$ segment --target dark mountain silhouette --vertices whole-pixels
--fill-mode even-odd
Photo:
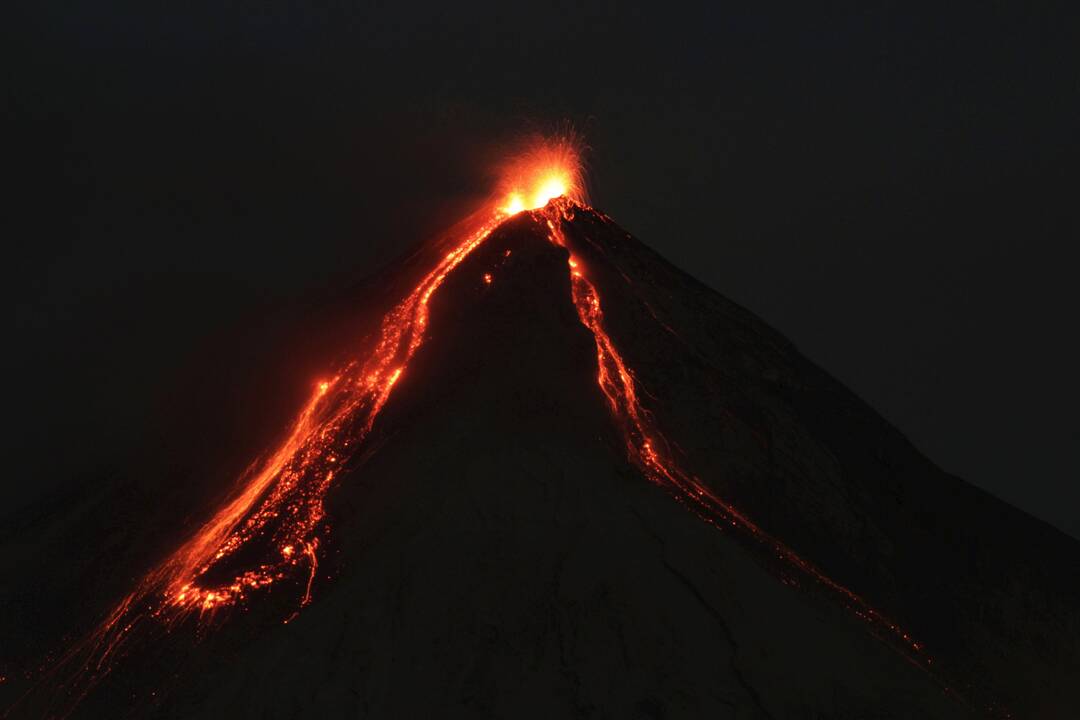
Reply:
[[[318,566],[297,565],[297,574],[202,624],[191,617],[123,643],[112,668],[73,709],[74,717],[629,717],[831,718],[1076,717],[1080,710],[1080,574],[1076,541],[937,468],[874,412],[757,318],[676,269],[597,211],[558,199],[544,209],[513,215],[447,274],[431,298],[426,333],[359,449],[337,473],[325,499],[325,532]],[[568,271],[568,250],[585,270],[602,310],[603,326],[632,378],[644,413],[639,427],[618,414],[597,376],[615,367],[581,317],[587,294]],[[48,673],[10,715],[38,717],[78,684]],[[665,480],[639,449],[654,447],[683,474]],[[11,703],[28,685],[9,679],[1,699]],[[313,600],[295,612],[309,586]],[[131,508],[151,498],[127,498]]]

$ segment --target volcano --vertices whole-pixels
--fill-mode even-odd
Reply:
[[[624,717],[839,718],[1076,717],[1080,710],[1080,575],[1077,542],[934,466],[893,428],[759,319],[672,266],[560,184],[532,198],[521,196],[409,260],[413,277],[366,341],[366,351],[319,381],[278,444],[252,465],[227,500],[180,546],[142,576],[94,630],[57,653],[34,678],[2,684],[11,717]]]

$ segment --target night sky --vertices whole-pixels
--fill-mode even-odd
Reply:
[[[7,345],[9,433],[8,509],[21,507],[64,483],[122,470],[135,446],[154,445],[162,408],[211,356],[235,375],[260,358],[215,355],[247,332],[370,276],[455,219],[490,188],[492,163],[523,133],[571,122],[588,140],[592,203],[680,267],[759,315],[891,421],[936,463],[1080,538],[1078,433],[1077,244],[1078,18],[1067,6],[989,3],[920,9],[905,3],[818,4],[814,11],[753,2],[744,7],[546,3],[491,5],[311,2],[122,3],[100,0],[80,3],[19,2],[8,10],[4,94],[6,175],[17,187],[5,204],[7,288],[15,306],[14,336]]]

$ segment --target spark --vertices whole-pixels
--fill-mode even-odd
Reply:
[[[502,171],[505,200],[500,209],[504,215],[514,215],[524,211],[542,208],[555,198],[566,197],[582,204],[586,199],[583,168],[581,158],[581,141],[570,132],[556,139],[543,138],[527,143],[523,152],[507,161]]]
[[[553,174],[543,179],[535,191],[526,197],[518,192],[511,192],[503,209],[507,215],[513,215],[525,210],[539,209],[547,205],[549,201],[566,195],[569,191],[571,181],[565,173]]]

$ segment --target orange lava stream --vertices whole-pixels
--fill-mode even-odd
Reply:
[[[164,602],[158,613],[175,609],[205,612],[241,599],[251,590],[264,587],[285,576],[290,567],[306,561],[312,569],[302,603],[308,603],[316,562],[319,526],[324,517],[323,500],[335,471],[351,454],[351,450],[364,440],[407,365],[424,340],[429,314],[429,301],[449,273],[490,234],[502,216],[497,215],[445,256],[411,293],[384,317],[374,350],[364,362],[352,362],[333,379],[322,382],[298,418],[289,437],[230,501],[163,565],[148,577],[151,586],[164,589]],[[208,576],[257,538],[269,538],[279,554],[239,573],[228,573],[225,581],[209,581]]]
[[[324,499],[336,473],[364,441],[412,357],[424,341],[429,319],[429,302],[447,276],[507,218],[519,212],[539,208],[558,195],[582,199],[582,177],[576,138],[568,136],[555,139],[534,138],[521,154],[508,160],[502,170],[508,200],[487,213],[486,219],[437,262],[410,293],[384,316],[373,349],[365,360],[352,361],[333,377],[320,383],[294,421],[285,439],[267,458],[254,462],[238,481],[236,491],[205,524],[155,568],[148,572],[91,633],[70,647],[46,670],[41,682],[53,677],[67,686],[67,694],[47,701],[62,716],[72,711],[111,668],[147,621],[166,631],[190,616],[207,623],[219,609],[236,606],[251,594],[294,576],[302,564],[308,568],[299,607],[309,604],[317,571],[320,534],[326,532]]]
[[[241,478],[236,492],[193,536],[142,578],[135,589],[118,603],[104,621],[85,639],[68,650],[53,667],[53,673],[72,666],[71,697],[61,701],[69,712],[109,670],[138,628],[150,619],[167,628],[192,615],[207,621],[217,609],[236,605],[252,593],[294,575],[299,566],[307,565],[308,571],[300,608],[310,602],[315,578],[320,533],[324,531],[324,498],[338,469],[365,439],[408,364],[424,340],[429,317],[429,302],[446,278],[508,215],[499,210],[443,257],[415,288],[383,318],[374,348],[366,360],[350,362],[334,377],[319,384],[293,423],[285,439],[267,459],[252,466]]]
[[[598,366],[597,382],[624,437],[628,456],[649,480],[666,489],[708,523],[718,526],[734,526],[774,552],[776,558],[807,576],[843,602],[848,608],[878,631],[878,636],[901,650],[904,657],[924,669],[932,663],[920,644],[896,623],[872,607],[857,594],[837,582],[760,527],[744,514],[718,496],[696,477],[680,467],[652,416],[640,402],[634,376],[605,330],[600,298],[595,285],[586,277],[583,263],[572,251],[561,228],[561,222],[572,220],[578,205],[561,197],[544,208],[551,242],[567,249],[573,303],[581,322],[592,334],[595,340]]]

